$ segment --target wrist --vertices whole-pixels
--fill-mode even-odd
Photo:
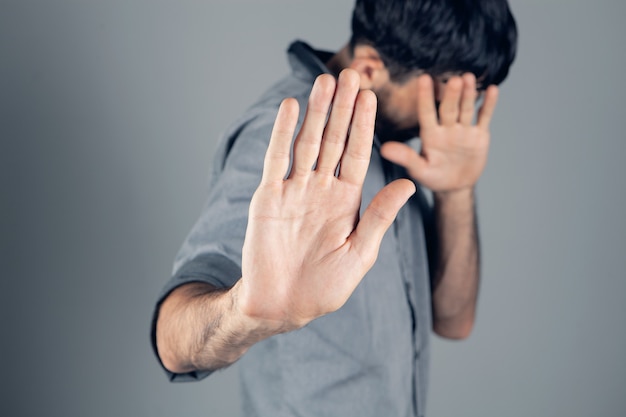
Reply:
[[[246,301],[250,297],[243,295],[244,290],[243,277],[229,290],[231,301],[231,309],[233,320],[237,321],[237,327],[255,343],[271,336],[289,331],[286,327],[284,323],[278,320],[269,319],[260,314],[254,306],[250,306]]]
[[[474,187],[469,188],[437,193],[433,196],[434,202],[434,208],[438,224],[444,222],[449,227],[453,225],[455,229],[467,227],[475,227],[476,217],[476,211],[474,193]]]
[[[440,204],[455,203],[465,203],[469,202],[473,204],[474,198],[474,186],[467,187],[448,191],[441,191],[433,192],[433,196],[436,203]]]

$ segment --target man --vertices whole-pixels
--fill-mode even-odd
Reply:
[[[447,338],[467,338],[474,323],[479,272],[479,254],[473,189],[486,163],[489,140],[489,123],[497,101],[498,85],[506,76],[515,54],[516,26],[505,0],[357,0],[352,23],[353,33],[349,44],[335,54],[316,51],[297,41],[288,50],[293,73],[273,87],[227,133],[218,150],[207,204],[176,259],[173,278],[166,285],[155,312],[153,344],[172,380],[199,379],[240,359],[245,416],[419,416],[424,415],[430,329]],[[403,142],[416,135],[422,140],[419,154]],[[434,191],[432,208],[415,183]],[[481,95],[484,100],[474,123],[476,102]]]

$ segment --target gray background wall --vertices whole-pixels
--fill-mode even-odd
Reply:
[[[304,38],[317,47],[335,49],[347,41],[351,1],[140,1],[0,0],[0,165],[1,205],[0,228],[2,329],[0,334],[2,367],[0,414],[10,416],[239,416],[236,366],[198,384],[168,384],[153,358],[148,343],[149,320],[156,295],[169,274],[173,257],[202,206],[210,161],[220,131],[287,69],[283,51],[292,38]],[[493,143],[489,165],[479,185],[484,263],[478,325],[470,341],[455,344],[435,339],[429,407],[430,416],[626,416],[626,302],[625,139],[624,128],[626,5],[622,0],[511,0],[521,34],[518,59],[503,89],[493,128]]]

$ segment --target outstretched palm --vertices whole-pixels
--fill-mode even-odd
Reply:
[[[288,99],[281,104],[266,157],[262,181],[251,202],[248,227],[243,250],[240,302],[246,314],[273,323],[281,332],[297,328],[322,315],[336,310],[344,304],[375,260],[382,237],[401,207],[416,189],[409,180],[399,180],[385,187],[373,200],[361,219],[358,218],[362,186],[370,159],[376,107],[375,95],[369,91],[359,92],[359,78],[355,71],[346,70],[339,77],[336,92],[334,78],[329,75],[321,75],[313,86],[305,119],[295,142],[292,168],[288,178],[284,179],[290,163],[290,147],[298,117],[298,106],[296,100]]]
[[[421,155],[405,144],[394,142],[386,143],[381,150],[384,157],[406,168],[410,176],[433,191],[454,191],[473,187],[484,169],[487,159],[490,138],[489,125],[497,101],[498,89],[494,86],[490,86],[485,93],[484,103],[474,124],[475,103],[477,95],[475,77],[471,74],[466,74],[462,77],[453,77],[447,83],[442,101],[439,108],[439,119],[435,106],[432,79],[426,74],[418,80],[417,93],[418,103],[417,114],[420,126],[420,135],[422,142]]]

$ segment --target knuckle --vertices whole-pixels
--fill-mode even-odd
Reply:
[[[346,132],[339,130],[330,128],[325,134],[324,137],[324,141],[325,141],[330,144],[336,145],[339,144],[343,144],[346,140]]]

